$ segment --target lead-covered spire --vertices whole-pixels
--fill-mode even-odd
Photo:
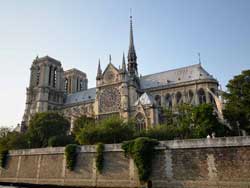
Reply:
[[[135,49],[134,44],[133,30],[132,15],[130,15],[130,35],[129,42],[128,59],[128,69],[129,73],[133,75],[136,74],[137,76],[137,58]]]

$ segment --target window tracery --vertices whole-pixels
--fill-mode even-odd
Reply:
[[[136,116],[136,129],[137,131],[141,131],[146,129],[146,124],[144,115],[142,113],[138,113]]]
[[[100,112],[104,113],[105,112],[110,112],[119,111],[120,109],[121,96],[120,91],[116,88],[113,87],[111,88],[104,89],[100,95],[100,100],[99,98],[100,104]]]

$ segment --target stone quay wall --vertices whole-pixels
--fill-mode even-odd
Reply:
[[[156,148],[157,152],[153,162],[153,168],[150,180],[153,188],[250,188],[250,137],[226,137],[228,138],[199,139],[163,141]],[[96,147],[88,145],[80,147],[77,159],[77,163],[74,171],[69,171],[66,167],[66,161],[64,155],[64,147],[35,149],[19,150],[10,151],[6,168],[0,170],[0,183],[9,183],[49,185],[72,186],[89,187],[128,188],[147,187],[147,185],[139,185],[137,170],[133,160],[125,157],[120,144],[105,145],[104,160],[104,167],[101,175],[97,170],[95,166]]]

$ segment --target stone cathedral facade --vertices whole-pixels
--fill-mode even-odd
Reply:
[[[138,64],[133,35],[132,18],[130,19],[130,28],[129,47],[127,57],[127,62],[123,53],[120,69],[113,65],[110,58],[109,63],[106,68],[102,71],[100,60],[97,68],[96,83],[96,88],[88,88],[88,83],[87,74],[77,69],[63,70],[61,62],[48,56],[37,58],[34,60],[30,69],[30,82],[26,92],[26,105],[22,123],[23,127],[28,126],[28,123],[33,114],[39,112],[54,111],[58,111],[63,114],[70,120],[72,125],[76,118],[83,115],[97,119],[101,119],[109,116],[118,115],[126,120],[130,118],[136,119],[137,129],[140,130],[153,126],[161,122],[161,114],[163,108],[174,109],[178,104],[187,103],[196,105],[204,103],[215,103],[214,97],[218,96],[218,81],[203,68],[200,63],[189,66],[143,76],[139,76]]]

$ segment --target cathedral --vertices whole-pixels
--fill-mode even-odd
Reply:
[[[30,69],[30,82],[26,92],[26,105],[22,123],[22,127],[27,127],[32,115],[38,112],[57,111],[61,113],[68,118],[72,126],[76,118],[83,115],[97,119],[102,119],[111,116],[117,115],[127,120],[132,117],[136,122],[137,129],[142,130],[161,123],[162,119],[162,109],[167,108],[173,110],[178,104],[185,103],[196,105],[204,103],[213,103],[218,112],[220,111],[219,104],[217,99],[219,94],[218,85],[218,81],[203,68],[200,63],[185,67],[142,76],[139,76],[139,73],[133,35],[132,17],[130,17],[130,26],[129,47],[126,60],[123,53],[121,64],[118,68],[112,64],[110,56],[109,63],[105,69],[101,68],[100,60],[97,68],[96,81],[96,88],[88,88],[88,81],[87,74],[77,69],[72,69],[64,71],[61,62],[49,56],[41,57],[37,57],[33,62]]]

